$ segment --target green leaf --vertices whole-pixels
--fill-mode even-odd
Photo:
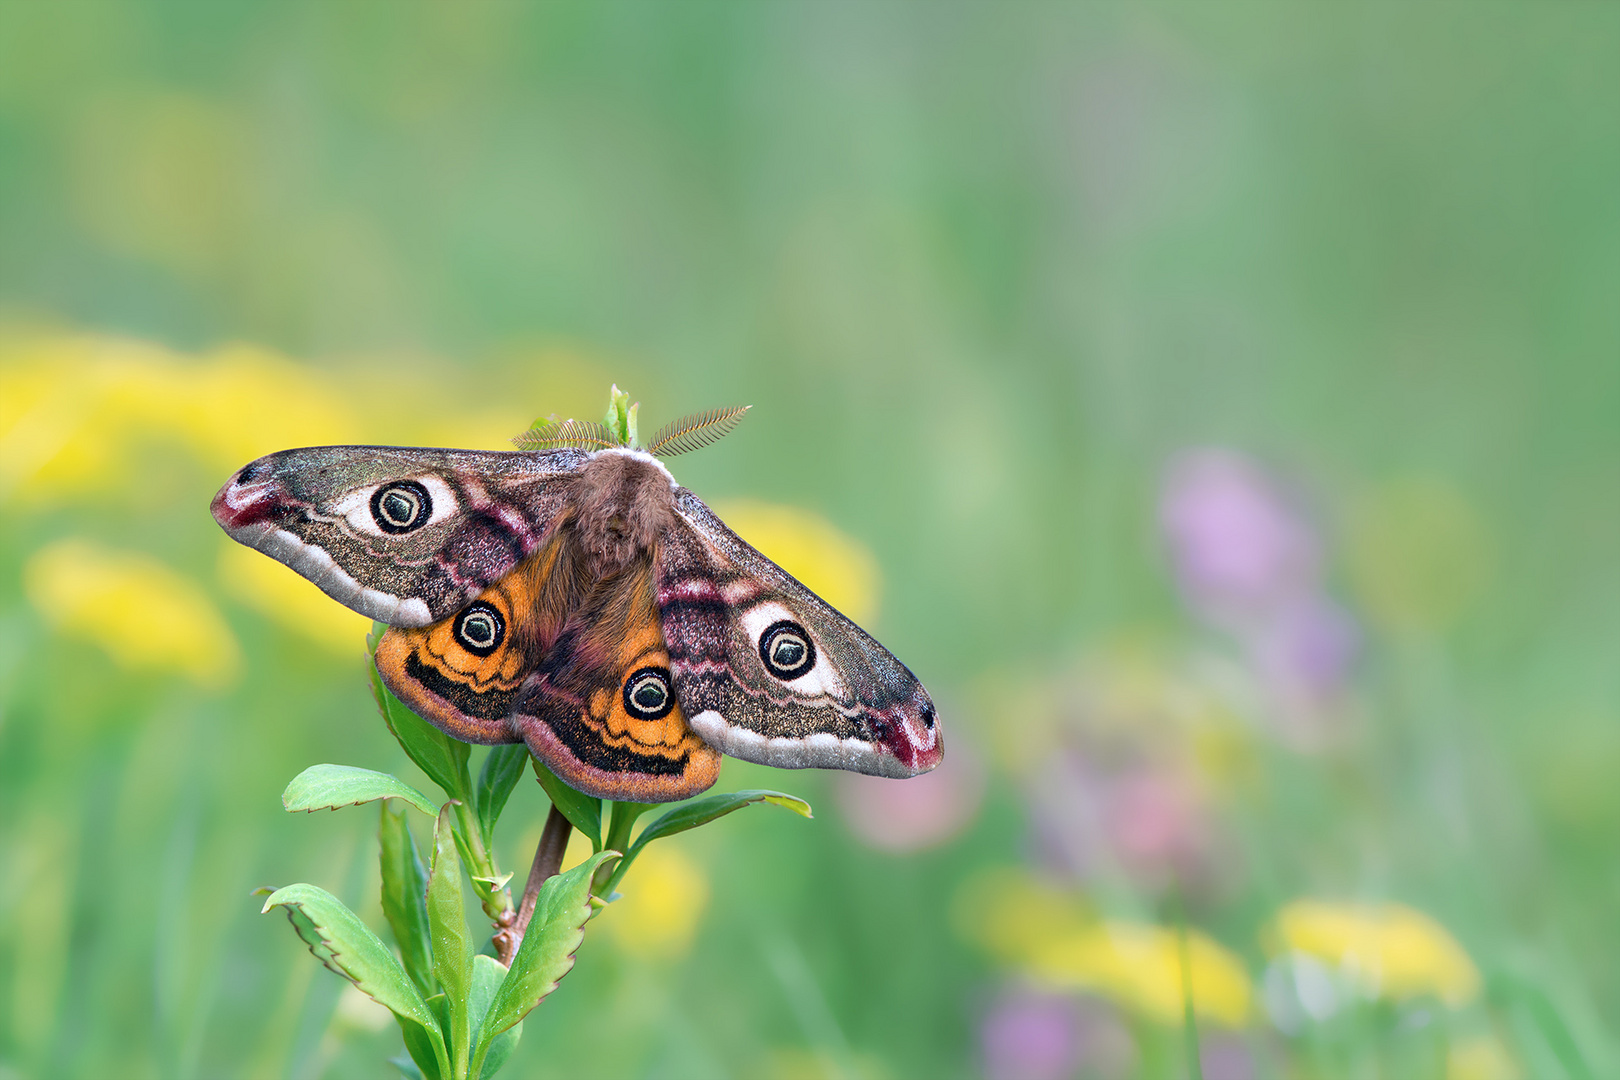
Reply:
[[[455,804],[447,803],[440,813],[435,828],[433,852],[426,893],[426,906],[431,943],[433,974],[445,993],[449,1019],[450,1050],[454,1060],[453,1076],[464,1076],[470,1040],[467,1006],[470,993],[472,954],[466,922],[461,877],[461,863],[454,831]]]
[[[479,1031],[495,995],[508,973],[508,969],[492,957],[480,954],[474,957],[473,976],[469,1012],[472,1030]],[[492,1076],[501,1068],[516,1046],[521,1035],[521,1022],[492,1040],[487,1048],[479,1074],[480,1078]]]
[[[593,912],[589,892],[590,880],[597,867],[618,853],[599,852],[572,869],[547,879],[539,891],[534,913],[507,977],[501,984],[485,1016],[479,1035],[479,1052],[491,1045],[497,1036],[518,1024],[556,985],[574,964],[574,954],[583,939],[583,928]]]
[[[645,828],[629,851],[626,862],[633,858],[645,845],[653,840],[698,827],[750,804],[763,802],[778,805],[809,819],[813,816],[810,805],[802,799],[782,793],[768,790],[746,790],[706,798],[684,804],[664,814]]]
[[[425,997],[439,992],[433,973],[430,935],[425,900],[428,874],[420,858],[403,809],[397,811],[384,803],[379,831],[381,875],[381,903],[406,969]]]
[[[610,811],[610,822],[608,832],[604,839],[604,846],[621,851],[625,851],[635,821],[644,813],[655,808],[659,804],[624,801],[613,801],[609,803]]]
[[[433,1045],[420,1026],[396,1016],[401,1029],[408,1057],[390,1059],[400,1070],[403,1075],[411,1080],[443,1080]]]
[[[570,823],[590,840],[595,851],[602,850],[601,826],[602,808],[601,800],[583,794],[570,787],[537,760],[531,757],[533,768],[542,787],[553,804],[560,810]]]
[[[487,845],[493,842],[494,827],[506,803],[522,774],[529,756],[528,748],[520,743],[494,746],[486,757],[473,796],[473,804]]]
[[[374,697],[387,725],[409,757],[452,798],[467,798],[469,785],[467,765],[470,749],[468,745],[453,739],[414,713],[394,696],[383,683],[373,662],[370,673]]]
[[[479,1074],[479,1080],[484,1080],[495,1075],[505,1064],[515,1050],[522,1035],[522,1023],[520,1022],[511,1028],[495,1037],[486,1049],[484,1059]]]
[[[358,989],[395,1013],[401,1020],[419,1026],[428,1039],[442,1074],[449,1063],[439,1025],[413,982],[388,947],[343,903],[326,891],[309,884],[294,884],[277,890],[266,899],[262,912],[268,913],[274,907],[283,906],[293,927],[312,952],[327,968],[350,980]]]
[[[438,806],[414,788],[389,774],[356,767],[331,764],[319,764],[307,768],[290,782],[282,796],[283,807],[289,812],[336,808],[392,798],[402,799],[429,816],[437,816]]]
[[[631,406],[628,393],[621,392],[615,383],[610,390],[610,400],[607,412],[604,418],[604,425],[621,446],[633,446],[636,435],[635,424],[635,416],[638,406]]]
[[[812,818],[811,807],[805,800],[779,792],[757,789],[714,796],[685,804],[669,811],[645,828],[629,848],[624,858],[597,885],[597,893],[612,899],[615,889],[639,854],[651,841],[698,827],[750,804],[764,802],[781,806],[807,818]]]
[[[471,1024],[475,1029],[480,1027],[496,992],[506,976],[508,969],[493,957],[483,954],[478,954],[473,957],[468,1013]]]
[[[450,1008],[445,993],[441,992],[425,1000],[438,1023],[441,1031],[448,1031],[451,1026]]]

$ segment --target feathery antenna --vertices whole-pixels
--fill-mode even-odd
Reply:
[[[647,452],[659,457],[666,458],[697,449],[714,442],[732,430],[751,406],[735,406],[692,414],[665,425],[656,432],[647,448]]]
[[[546,450],[568,448],[600,450],[619,446],[604,424],[568,419],[537,424],[511,440],[514,445],[523,450]]]

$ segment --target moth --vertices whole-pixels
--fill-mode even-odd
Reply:
[[[516,439],[516,452],[336,445],[280,451],[249,463],[228,480],[212,501],[212,514],[229,536],[288,565],[341,603],[386,625],[374,658],[383,683],[406,705],[456,739],[479,744],[522,743],[565,782],[591,796],[641,802],[677,801],[709,788],[718,778],[721,754],[784,768],[836,768],[896,778],[924,773],[940,762],[943,747],[934,704],[917,678],[878,642],[728,528],[698,497],[675,482],[663,459],[708,443],[732,428],[744,408],[702,413],[665,425],[642,450],[624,429],[571,420],[538,426]]]

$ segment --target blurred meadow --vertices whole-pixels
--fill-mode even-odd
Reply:
[[[1620,5],[1610,4],[1157,4],[0,2],[0,1077],[391,1077],[401,1037],[386,1013],[316,964],[253,887],[314,881],[378,924],[375,808],[288,816],[278,796],[304,766],[324,760],[397,772],[425,787],[373,710],[363,665],[365,621],[219,532],[207,503],[234,468],[273,449],[328,442],[500,448],[537,415],[599,417],[612,381],[643,402],[642,428],[722,403],[756,406],[735,434],[672,468],[744,534],[870,628],[927,683],[941,707],[948,754],[938,773],[905,782],[726,763],[721,788],[776,787],[810,799],[817,819],[749,812],[657,845],[588,930],[577,968],[531,1018],[509,1074],[531,1078],[1048,1079],[1188,1076],[1184,1005],[1191,998],[1204,1077],[1516,1080],[1620,1076]],[[525,780],[498,837],[506,866],[526,867],[547,803]]]

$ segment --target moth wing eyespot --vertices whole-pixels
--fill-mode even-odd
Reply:
[[[649,721],[662,719],[673,710],[675,702],[668,669],[649,665],[633,672],[624,680],[622,697],[625,710],[632,718]]]
[[[768,672],[782,681],[791,681],[804,675],[813,669],[816,663],[816,651],[812,638],[803,626],[790,620],[779,620],[766,628],[759,638],[759,655]]]
[[[474,654],[483,657],[491,655],[501,646],[505,636],[504,621],[496,608],[488,603],[480,601],[470,605],[457,615],[454,624],[454,635],[458,644]]]
[[[397,535],[413,531],[425,525],[432,518],[433,502],[427,488],[416,480],[401,480],[379,486],[372,495],[370,502],[371,515],[378,528],[387,533]]]

